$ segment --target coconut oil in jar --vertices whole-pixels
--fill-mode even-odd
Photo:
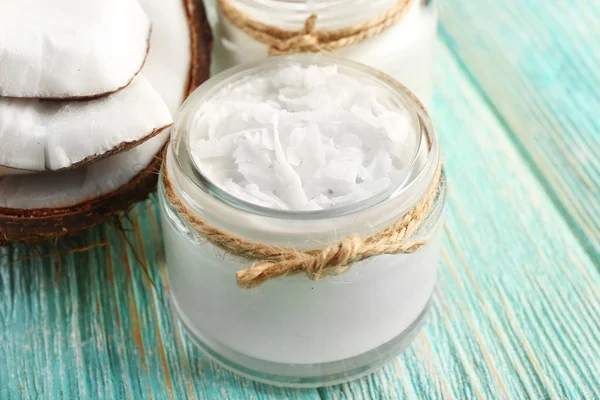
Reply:
[[[177,115],[161,178],[160,195],[172,308],[192,340],[218,363],[249,378],[282,386],[320,386],[353,379],[381,367],[409,344],[421,325],[436,283],[446,182],[440,175],[440,152],[437,137],[425,110],[409,91],[375,70],[357,63],[316,55],[299,55],[277,58],[234,68],[212,78],[191,95]],[[369,237],[396,222],[424,198],[438,181],[435,196],[424,220],[411,239],[423,244],[415,251],[404,254],[383,254],[355,262],[337,276],[319,276],[288,272],[248,288],[236,282],[236,273],[246,270],[255,262],[221,247],[222,239],[206,239],[205,225],[223,237],[228,235],[263,246],[300,251],[325,248],[352,236]]]
[[[250,34],[244,30],[247,24],[260,23],[259,30],[273,28],[296,33],[292,37],[302,36],[306,21],[312,15],[316,16],[315,31],[335,32],[343,29],[354,28],[375,21],[396,8],[400,9],[398,20],[393,23],[374,24],[373,29],[365,33],[365,40],[352,40],[353,44],[331,49],[321,42],[325,52],[376,68],[401,82],[417,95],[424,104],[431,105],[432,93],[434,47],[438,16],[435,0],[321,0],[212,0],[217,2],[218,18],[215,41],[216,71],[222,70],[241,63],[255,61],[268,56],[270,46],[262,35]],[[240,12],[233,16],[223,11],[224,5]],[[304,49],[304,51],[316,51],[316,49]]]

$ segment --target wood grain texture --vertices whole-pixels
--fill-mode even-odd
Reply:
[[[578,14],[566,12],[572,2],[558,1],[524,15],[510,8],[517,2],[501,3],[481,0],[476,7],[465,0],[446,0],[453,9],[442,10],[442,42],[438,48],[434,120],[439,130],[450,184],[439,284],[428,326],[402,355],[376,374],[348,384],[315,390],[281,389],[251,382],[214,365],[184,337],[165,303],[168,291],[156,200],[141,203],[129,219],[121,219],[125,235],[110,223],[53,246],[0,248],[0,399],[40,398],[57,399],[384,399],[425,398],[438,399],[597,398],[600,391],[600,283],[595,232],[599,224],[596,169],[600,162],[600,149],[596,146],[598,109],[585,102],[598,101],[596,86],[590,84],[597,69],[600,43],[590,43],[598,12],[593,2],[575,2],[585,7],[584,25],[566,26]],[[568,91],[563,74],[553,73],[543,84],[535,79],[560,58],[550,49],[533,57],[527,43],[542,34],[556,36],[561,28],[588,41],[586,46],[561,39],[558,51],[570,53],[565,71],[587,67],[590,87]],[[500,76],[506,88],[521,81],[527,91],[512,90],[509,96],[493,78]],[[502,41],[502,35],[515,35],[511,41]],[[518,2],[526,8],[538,1]],[[546,114],[562,119],[547,122]],[[94,246],[75,253],[72,248]]]
[[[553,199],[569,222],[570,227],[586,246],[596,263],[600,268],[600,26],[600,2],[593,0],[507,0],[500,3],[494,0],[481,0],[475,4],[462,0],[447,0],[442,2],[440,36],[456,56],[487,103],[492,108],[523,156],[542,183],[548,196]]]

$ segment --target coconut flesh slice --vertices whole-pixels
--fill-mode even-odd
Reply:
[[[45,101],[25,99],[0,98],[0,165],[14,169],[24,169],[30,171],[50,171],[69,168],[128,149],[157,134],[172,123],[171,114],[161,96],[144,76],[139,75],[127,88],[104,97],[83,101]]]
[[[0,165],[11,168],[32,171],[49,171],[70,168],[130,148],[162,131],[172,123],[172,117],[160,94],[154,89],[144,76],[140,75],[125,89],[104,97],[86,101],[44,101],[24,99],[0,98]]]
[[[0,2],[0,97],[71,99],[96,97],[117,91],[127,86],[141,69],[147,56],[151,27],[150,21],[136,0],[15,0]]]
[[[150,140],[130,150],[75,169],[0,178],[0,245],[16,241],[25,242],[34,242],[74,233],[107,220],[116,212],[127,209],[131,204],[144,198],[155,188],[160,161],[160,152],[169,135],[167,129]],[[142,72],[147,79],[162,96],[170,111],[174,113],[189,93],[208,77],[211,38],[210,31],[201,0],[140,0],[141,4],[153,24],[150,51]]]
[[[0,177],[0,207],[30,209],[67,207],[81,201],[100,196],[113,190],[117,189],[130,180],[147,167],[163,146],[168,133],[164,132],[145,143],[130,150],[80,168],[56,172],[43,172],[24,176],[20,175]]]

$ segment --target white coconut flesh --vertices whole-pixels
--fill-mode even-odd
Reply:
[[[50,98],[76,98],[95,97],[116,91],[128,85],[142,67],[147,54],[151,27],[150,21],[136,0],[1,0],[0,5],[0,97]]]
[[[143,75],[139,75],[127,88],[104,97],[83,101],[46,101],[26,99],[0,98],[0,165],[32,171],[50,171],[69,168],[79,163],[88,162],[99,157],[145,140],[161,131],[172,123],[171,114],[161,96],[152,86]]]
[[[153,86],[162,96],[172,114],[176,113],[186,96],[187,83],[192,61],[190,31],[189,23],[185,9],[189,0],[138,0],[148,17],[152,22],[151,47],[143,69],[143,73]]]
[[[151,163],[168,138],[168,129],[150,140],[128,151],[120,153],[99,161],[69,170],[14,176],[0,176],[0,207],[20,209],[59,208],[72,206],[117,190],[126,184]],[[174,114],[185,98],[191,63],[191,53],[190,30],[185,10],[186,0],[141,0],[140,2],[153,24],[150,51],[142,73],[161,95],[165,101],[169,110]]]
[[[148,166],[162,147],[168,133],[163,132],[142,145],[125,152],[120,153],[103,160],[75,169],[56,172],[45,172],[22,176],[17,175],[0,177],[0,207],[26,209],[67,207],[103,195],[119,188],[129,181]]]

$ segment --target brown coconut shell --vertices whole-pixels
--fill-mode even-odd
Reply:
[[[153,162],[126,184],[116,190],[106,194],[69,207],[41,209],[28,209],[0,208],[0,247],[12,243],[37,243],[75,234],[89,228],[112,219],[118,213],[129,210],[134,204],[147,198],[149,194],[155,191],[160,167],[162,162],[162,150],[156,156]],[[191,45],[191,64],[185,94],[189,95],[192,91],[209,77],[209,72],[212,47],[212,35],[202,0],[181,0],[184,1],[190,29]]]

